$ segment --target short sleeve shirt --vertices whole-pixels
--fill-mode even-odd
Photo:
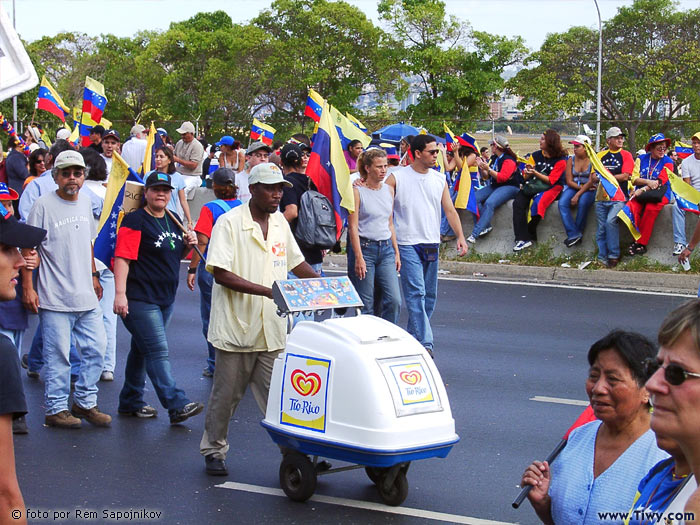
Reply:
[[[294,268],[303,262],[304,258],[282,213],[278,212],[269,215],[267,239],[264,238],[259,224],[252,219],[249,204],[244,204],[221,216],[216,222],[212,231],[206,268],[212,274],[217,267],[256,284],[269,287],[277,280],[286,280],[288,269]],[[208,340],[214,347],[226,351],[275,351],[284,348],[286,339],[286,321],[277,315],[277,307],[272,300],[262,296],[240,293],[215,283],[213,287]]]
[[[284,178],[291,183],[292,187],[285,186],[283,190],[283,195],[280,204],[280,210],[283,212],[288,205],[295,205],[299,208],[302,195],[309,189],[317,190],[311,180],[305,174],[297,173],[288,173]],[[307,263],[312,264],[318,264],[323,262],[323,257],[321,249],[309,249],[301,247],[302,254],[303,254]],[[296,231],[298,219],[294,219],[290,225],[293,233]]]
[[[0,334],[0,415],[10,414],[15,418],[20,417],[27,413],[27,408],[22,385],[20,364],[16,347],[10,339],[4,335]]]
[[[690,155],[684,159],[681,164],[681,168],[682,178],[690,178],[690,184],[696,189],[700,190],[700,159],[697,159],[694,155]]]
[[[125,216],[118,231],[115,256],[130,260],[126,286],[127,299],[140,301],[167,307],[174,302],[178,283],[180,262],[184,247],[182,235],[173,222],[167,215],[161,218],[153,217],[142,208]]]
[[[183,165],[179,165],[178,170],[182,175],[201,175],[202,171],[202,164],[205,154],[202,144],[196,139],[194,139],[188,143],[181,139],[176,145],[174,149],[175,156],[190,162],[197,162],[196,168],[191,170]]]

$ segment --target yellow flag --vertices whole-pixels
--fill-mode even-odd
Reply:
[[[129,174],[129,166],[117,152],[114,152],[112,165],[107,184],[105,198],[99,223],[97,230],[100,231],[103,226],[110,217],[114,204],[121,190],[124,185]]]

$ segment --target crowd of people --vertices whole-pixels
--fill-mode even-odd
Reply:
[[[161,128],[164,145],[155,151],[155,169],[145,174],[142,206],[124,216],[116,236],[114,258],[106,265],[94,257],[93,246],[115,151],[135,170],[140,167],[147,149],[143,126],[135,125],[123,145],[119,133],[96,126],[90,131],[91,146],[78,149],[59,135],[48,150],[36,145],[28,159],[12,138],[6,162],[7,183],[0,183],[2,265],[0,291],[0,352],[7,378],[2,387],[20,391],[19,363],[35,381],[43,369],[45,426],[60,429],[79,429],[84,422],[108,428],[113,418],[98,408],[99,382],[115,380],[118,318],[131,335],[117,413],[144,419],[156,418],[159,412],[143,396],[149,379],[171,424],[180,424],[206,410],[203,402],[191,400],[177,384],[169,358],[167,328],[175,306],[181,260],[192,253],[187,272],[187,287],[199,291],[205,365],[202,375],[213,379],[200,447],[209,475],[227,475],[228,424],[248,386],[265,414],[273,362],[284,349],[287,329],[271,298],[274,280],[320,276],[326,249],[300,240],[306,193],[317,189],[307,170],[312,149],[308,136],[295,135],[285,144],[252,143],[245,149],[228,134],[209,147],[196,138],[193,123],[183,122],[175,145]],[[364,304],[362,311],[397,324],[403,299],[408,316],[407,330],[433,357],[435,350],[431,319],[437,300],[439,252],[445,238],[454,239],[460,255],[491,230],[494,210],[513,199],[514,251],[526,250],[537,238],[537,224],[557,199],[569,246],[580,243],[590,207],[597,208],[599,260],[612,267],[620,260],[618,212],[625,202],[607,199],[586,152],[591,140],[583,135],[572,139],[573,153],[570,157],[556,130],[545,131],[539,147],[524,164],[503,136],[495,136],[487,152],[467,133],[451,148],[442,147],[431,134],[406,137],[397,147],[349,142],[345,157],[352,175],[355,210],[347,222],[347,272]],[[660,351],[639,335],[614,332],[591,347],[587,388],[598,421],[579,429],[554,467],[535,461],[523,475],[523,484],[534,485],[529,498],[543,522],[581,522],[578,517],[606,506],[606,494],[630,491],[649,469],[651,478],[694,472],[700,465],[686,427],[696,423],[689,412],[673,412],[674,403],[687,404],[700,369],[700,306],[696,302],[670,315],[659,334]],[[636,161],[624,148],[624,135],[618,127],[607,131],[608,148],[597,155],[618,182],[643,235],[629,248],[630,256],[645,252],[658,211],[669,202],[664,195],[657,202],[641,198],[668,183],[666,169],[677,168],[666,154],[670,140],[655,134]],[[455,179],[459,173],[468,173],[460,183],[474,184],[479,215],[467,239],[454,203],[459,194]],[[0,443],[7,438],[2,432],[26,433],[25,406],[16,393],[0,417]],[[700,188],[700,132],[692,138],[694,153],[679,166],[683,180]],[[700,240],[700,229],[686,244],[682,212],[674,213],[675,253],[685,259]],[[203,206],[194,225],[189,203],[196,188],[210,184],[216,198]],[[38,314],[39,322],[27,355],[20,354],[30,312]],[[653,444],[654,438],[676,461],[651,468],[667,456]],[[634,505],[654,505],[660,496],[655,489],[646,502],[637,498]],[[661,400],[659,413],[649,414],[649,401]],[[22,505],[17,493],[9,505]]]

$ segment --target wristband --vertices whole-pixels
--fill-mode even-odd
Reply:
[[[188,268],[187,273],[190,274],[196,274],[197,268],[195,267],[193,268]]]
[[[92,272],[92,276],[95,277],[99,278],[100,275],[98,271],[94,271],[96,272]]]

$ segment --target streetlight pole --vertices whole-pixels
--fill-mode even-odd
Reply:
[[[17,129],[17,95],[13,96],[13,115],[14,127],[16,131]],[[13,6],[13,27],[16,32],[16,7],[15,0],[13,0],[12,4]]]
[[[597,10],[599,26],[599,35],[598,58],[597,94],[597,104],[596,135],[596,150],[599,150],[600,145],[601,121],[601,108],[602,64],[602,21],[599,7],[598,0],[594,0],[595,5]]]

